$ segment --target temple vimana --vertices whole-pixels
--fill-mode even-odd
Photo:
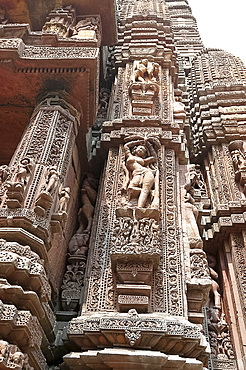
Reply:
[[[240,59],[221,49],[206,49],[201,39],[194,16],[187,0],[0,0],[0,319],[0,369],[29,370],[146,370],[246,370],[246,68]]]

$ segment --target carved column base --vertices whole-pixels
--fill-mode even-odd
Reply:
[[[113,272],[116,283],[116,292],[118,296],[117,303],[117,307],[119,311],[124,312],[132,308],[136,309],[140,312],[150,311],[151,284],[154,267],[158,265],[160,254],[158,240],[158,230],[159,211],[155,209],[127,208],[117,208],[117,219],[115,225],[114,242],[114,246],[111,251],[111,259]]]
[[[64,275],[61,295],[61,300],[62,308],[67,311],[77,311],[79,303],[81,299],[85,268],[86,266],[87,257],[83,255],[77,255],[68,257],[67,270]]]
[[[20,208],[23,202],[23,197],[24,187],[22,183],[18,182],[8,182],[7,185],[7,197],[6,201],[7,207],[12,209],[19,208]]]
[[[49,193],[45,192],[42,192],[39,196],[36,201],[34,210],[37,215],[44,217],[47,210],[48,209],[49,209],[52,203],[52,197]]]
[[[148,83],[136,82],[131,84],[130,88],[130,92],[132,100],[132,114],[135,115],[142,116],[146,116],[153,115],[154,101],[155,96],[158,93],[159,85],[153,82]]]
[[[129,348],[134,348],[134,350],[145,350],[160,351],[168,355],[179,355],[181,352],[183,356],[199,360],[206,364],[208,358],[207,343],[198,326],[191,323],[181,317],[177,318],[166,314],[137,314],[136,310],[132,309],[127,313],[89,314],[74,319],[69,323],[68,334],[69,340],[73,341],[82,349],[100,350],[102,348],[123,347],[127,354]],[[156,352],[151,352],[153,357]]]

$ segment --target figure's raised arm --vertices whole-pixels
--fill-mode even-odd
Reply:
[[[135,140],[127,142],[124,146],[125,154],[128,159],[129,155],[132,155],[131,152],[130,148],[135,147],[133,146],[144,145],[144,140],[142,139],[137,139],[139,140]]]

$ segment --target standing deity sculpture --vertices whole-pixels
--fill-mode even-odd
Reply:
[[[195,188],[196,182],[197,184],[198,176],[196,170],[196,165],[188,165],[188,171],[185,176],[186,180],[186,184],[184,186],[185,191],[184,200],[184,217],[186,225],[186,230],[190,245],[191,248],[202,248],[202,242],[199,231],[197,223],[198,211],[195,205],[195,201],[193,197],[194,196]]]
[[[82,185],[81,194],[82,207],[80,209],[78,213],[79,228],[76,233],[89,233],[91,229],[94,211],[95,203],[96,203],[97,191],[96,191],[98,184],[98,182],[91,173],[88,173]]]
[[[127,193],[128,197],[128,204],[141,208],[145,208],[148,206],[154,208],[158,206],[159,189],[158,190],[159,178],[157,163],[157,154],[155,148],[160,149],[160,143],[158,139],[154,137],[150,137],[146,139],[140,136],[134,136],[132,137],[126,138],[127,143],[124,145],[125,155],[125,163],[124,167],[125,173],[125,180],[123,186],[123,191]],[[148,197],[151,200],[148,202]]]

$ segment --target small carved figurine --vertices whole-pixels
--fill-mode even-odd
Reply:
[[[31,169],[32,167],[31,160],[27,158],[25,158],[21,160],[19,165],[18,166],[18,171],[16,175],[16,181],[19,182],[25,186],[27,184],[29,176],[30,176]]]
[[[68,187],[64,187],[66,188],[62,188],[59,194],[59,212],[67,212],[68,205],[70,198],[70,188]]]
[[[50,193],[58,184],[59,180],[59,176],[57,170],[58,169],[54,166],[53,166],[49,168],[47,183],[45,191],[48,193]]]
[[[142,59],[136,67],[134,71],[133,72],[131,79],[133,83],[138,82],[146,83],[153,82],[157,82],[159,78],[159,64],[150,62],[149,63],[148,59]]]
[[[87,252],[88,248],[87,244],[89,240],[89,235],[88,233],[84,233],[82,234],[76,233],[72,238],[69,243],[68,248],[69,253],[72,255],[81,255],[85,256]]]
[[[146,82],[147,76],[148,78],[148,73],[147,69],[148,65],[148,59],[142,59],[138,66],[134,71],[132,77],[132,82],[136,82],[138,81],[142,82]]]

